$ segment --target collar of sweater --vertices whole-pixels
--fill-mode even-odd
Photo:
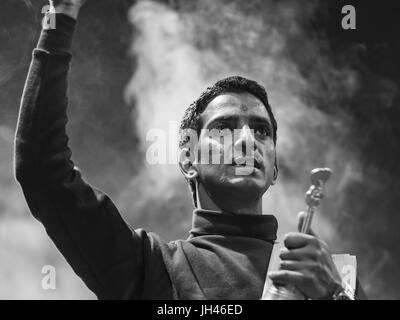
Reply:
[[[193,213],[192,228],[190,231],[191,237],[211,235],[237,236],[254,238],[274,242],[278,236],[276,236],[278,224],[274,215],[257,215],[239,214],[226,212],[222,212],[200,209],[195,209]]]

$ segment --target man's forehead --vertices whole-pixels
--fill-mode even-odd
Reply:
[[[208,105],[204,111],[201,115],[202,122],[205,123],[212,119],[216,117],[224,117],[225,115],[230,117],[235,116],[256,116],[266,118],[270,123],[270,118],[263,102],[259,99],[253,95],[249,93],[224,93],[214,98]]]

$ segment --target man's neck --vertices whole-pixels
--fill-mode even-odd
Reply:
[[[238,199],[234,199],[234,197],[220,201],[218,205],[209,195],[201,184],[197,183],[196,189],[197,203],[197,208],[202,209],[209,210],[242,214],[261,215],[262,213],[262,203],[261,199],[254,201],[238,201]]]

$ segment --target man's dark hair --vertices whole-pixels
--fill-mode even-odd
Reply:
[[[262,86],[255,81],[238,76],[231,76],[216,82],[213,86],[209,87],[201,94],[199,98],[190,105],[186,110],[180,125],[179,144],[181,148],[188,142],[188,136],[184,134],[186,130],[189,129],[196,131],[199,138],[201,129],[200,116],[204,111],[209,103],[216,97],[222,94],[229,93],[250,93],[262,101],[269,115],[273,129],[273,138],[274,144],[276,144],[277,134],[277,124],[268,101],[267,93],[263,86]]]

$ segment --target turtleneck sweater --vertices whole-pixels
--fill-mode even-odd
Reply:
[[[175,295],[184,299],[259,299],[262,294],[273,244],[276,239],[277,221],[273,215],[248,215],[202,210],[195,210],[193,214],[193,223],[189,238],[185,240],[173,241],[166,246],[162,246],[162,254],[173,285]]]

